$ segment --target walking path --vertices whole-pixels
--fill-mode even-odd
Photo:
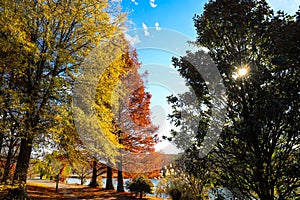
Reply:
[[[54,181],[46,180],[41,180],[31,179],[27,181],[27,190],[29,197],[33,200],[44,200],[53,199],[76,200],[81,199],[81,200],[85,199],[87,200],[91,199],[104,200],[126,200],[137,199],[133,195],[127,192],[122,193],[118,193],[114,190],[104,190],[100,188],[91,188],[87,186],[69,184],[59,183],[59,188],[58,193],[55,192],[55,188],[56,184]],[[149,200],[161,200],[160,198],[150,197],[145,198]]]

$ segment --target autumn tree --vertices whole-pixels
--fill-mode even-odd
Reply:
[[[118,179],[117,192],[124,192],[123,175],[123,157],[127,160],[132,159],[136,156],[142,156],[140,155],[154,152],[154,145],[156,142],[156,137],[155,132],[158,128],[153,125],[150,116],[150,104],[151,94],[145,91],[144,81],[142,78],[147,75],[147,73],[141,76],[138,70],[140,67],[136,51],[129,48],[129,52],[126,56],[126,65],[131,69],[121,80],[121,84],[116,93],[119,97],[117,106],[115,109],[117,132],[119,142],[122,146],[120,150],[120,155],[117,162],[118,174]],[[135,169],[124,168],[126,172],[128,170],[130,171]]]
[[[13,180],[13,184],[20,184],[19,188],[10,191],[8,197],[21,199],[25,198],[24,185],[26,180],[30,157],[34,140],[40,133],[48,132],[55,120],[57,113],[56,106],[64,104],[64,96],[70,92],[70,86],[79,67],[87,54],[103,39],[107,40],[114,32],[117,28],[113,24],[108,12],[109,2],[105,1],[48,1],[5,1],[0,2],[1,43],[0,41],[1,61],[1,71],[5,86],[9,92],[6,96],[1,95],[1,107],[6,98],[13,99],[14,112],[10,112],[13,118],[17,120],[18,125],[18,136],[21,140],[19,154],[17,160],[17,164]],[[13,79],[12,85],[8,84],[11,79]]]
[[[275,15],[265,1],[247,1],[243,0],[217,1],[211,1],[205,5],[204,14],[193,17],[198,36],[197,43],[208,48],[209,54],[216,64],[222,78],[227,91],[227,106],[226,121],[218,146],[208,155],[213,162],[216,170],[219,184],[228,189],[239,198],[258,198],[262,200],[277,199],[287,199],[299,196],[296,191],[299,186],[299,134],[299,125],[297,121],[299,117],[299,99],[296,91],[299,91],[299,72],[298,68],[299,62],[296,47],[299,43],[299,11],[295,18],[282,13]],[[199,101],[207,100],[205,84],[202,78],[194,73],[193,66],[187,62],[189,58],[174,59],[174,63],[183,77],[187,78],[187,82],[196,83],[193,88],[196,92]],[[198,54],[188,54],[198,60]],[[196,139],[201,143],[203,138],[201,137]],[[200,131],[206,131],[200,127]]]
[[[107,167],[107,182],[106,189],[113,189],[112,178],[112,167],[116,161],[117,149],[120,145],[117,134],[117,130],[113,108],[118,105],[118,97],[114,92],[120,82],[121,77],[130,71],[132,66],[129,65],[130,60],[128,46],[128,42],[124,39],[124,35],[120,33],[112,43],[100,46],[100,48],[96,48],[86,64],[88,69],[84,71],[84,76],[79,77],[79,84],[76,91],[75,99],[74,99],[79,109],[76,117],[77,129],[85,135],[81,135],[81,139],[93,159],[93,173],[91,186],[97,186],[96,178],[99,174],[96,166],[98,166],[98,162],[106,163]],[[94,108],[94,112],[90,112],[90,105]],[[89,90],[94,87],[96,90]],[[111,56],[110,60],[106,59]],[[106,51],[106,55],[102,53]],[[98,77],[94,75],[98,73]],[[91,115],[95,115],[94,119]],[[101,166],[99,171],[102,171]],[[117,46],[120,48],[113,48]]]

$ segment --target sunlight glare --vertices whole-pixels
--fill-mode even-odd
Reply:
[[[239,71],[237,72],[239,77],[243,77],[247,75],[246,74],[248,73],[248,68],[244,67],[237,70]]]

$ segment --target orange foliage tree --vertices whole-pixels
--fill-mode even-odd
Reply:
[[[119,100],[118,108],[116,110],[116,124],[118,128],[117,134],[119,138],[119,142],[123,147],[120,151],[120,155],[117,163],[118,173],[118,182],[117,191],[120,192],[124,191],[123,182],[123,171],[131,172],[135,172],[139,169],[132,168],[131,164],[127,166],[125,161],[134,159],[137,163],[141,161],[139,158],[151,153],[155,152],[154,146],[157,141],[157,136],[155,133],[158,128],[152,123],[150,115],[151,114],[150,107],[150,101],[152,96],[149,92],[145,92],[145,88],[143,78],[147,76],[147,71],[141,76],[137,70],[141,67],[135,50],[131,50],[127,60],[128,64],[132,66],[132,70],[122,79],[122,84],[118,90]]]

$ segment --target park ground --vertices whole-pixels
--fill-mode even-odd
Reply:
[[[27,180],[27,192],[29,196],[32,200],[44,200],[53,199],[60,200],[58,199],[69,200],[87,200],[91,199],[96,200],[126,200],[137,199],[133,194],[126,192],[118,193],[114,190],[105,190],[101,188],[97,187],[98,188],[93,188],[86,186],[60,183],[58,193],[55,192],[55,182],[47,180]],[[148,197],[144,197],[145,200],[163,200],[162,198],[150,197],[146,196]],[[6,195],[5,191],[0,192],[0,200]]]

